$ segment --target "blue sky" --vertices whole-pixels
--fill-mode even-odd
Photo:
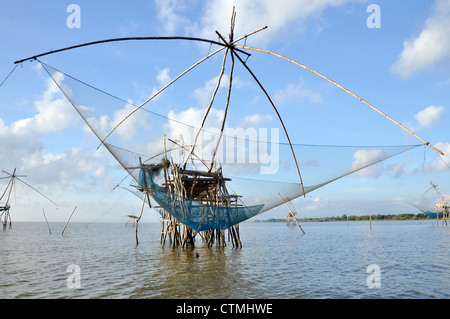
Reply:
[[[418,212],[406,202],[417,197],[428,188],[430,180],[448,190],[450,173],[449,105],[450,91],[450,1],[353,1],[349,0],[291,1],[196,1],[48,1],[8,1],[0,0],[0,82],[4,79],[14,66],[14,61],[48,51],[87,42],[112,38],[140,36],[191,36],[217,40],[215,30],[228,37],[232,3],[236,6],[235,38],[267,25],[267,29],[249,37],[244,44],[280,53],[325,75],[357,94],[447,154],[441,158],[429,147],[419,147],[355,174],[338,180],[294,201],[299,214],[306,217],[337,215]],[[140,213],[140,200],[122,189],[113,189],[125,175],[104,147],[96,151],[98,142],[55,86],[39,63],[27,61],[21,64],[0,88],[0,141],[4,150],[0,158],[0,169],[10,172],[16,167],[28,182],[59,204],[58,208],[29,189],[18,184],[11,214],[13,220],[43,220],[42,207],[50,221],[65,221],[75,205],[79,207],[73,221],[124,221],[123,215]],[[251,51],[247,63],[273,98],[294,143],[330,145],[401,145],[422,143],[346,93],[306,70],[267,54]],[[169,81],[218,47],[184,41],[133,41],[92,46],[46,56],[41,59],[44,63],[134,104],[139,104]],[[221,65],[223,54],[219,53],[183,78],[148,106],[153,112],[188,123],[199,123]],[[275,113],[244,68],[236,62],[232,102],[226,124],[230,127],[280,128]],[[326,166],[319,173],[342,174],[353,163],[341,159],[346,151],[341,148],[320,150]],[[184,131],[161,116],[146,134],[159,142],[161,132],[178,135]],[[132,145],[125,139],[133,137],[132,127],[141,127],[147,118],[135,117],[121,134],[123,145]],[[370,28],[367,21],[374,12],[367,9],[372,4],[379,5],[379,28]],[[70,4],[79,5],[79,27],[70,28],[67,21],[74,12],[67,9]],[[277,180],[295,181],[296,175],[281,165],[278,174],[270,177]],[[310,185],[324,180],[311,173],[306,165],[300,168],[308,178],[304,182]],[[222,103],[212,115],[211,129],[220,124]],[[281,207],[258,218],[285,216],[286,210]],[[146,221],[156,221],[156,212],[148,210],[143,216]],[[219,92],[222,98],[227,94],[225,85]]]

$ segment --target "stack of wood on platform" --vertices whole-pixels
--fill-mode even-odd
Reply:
[[[225,206],[227,207],[238,206],[238,200],[239,196],[228,193],[225,182],[231,180],[228,178],[224,178],[220,170],[213,172],[201,171],[184,169],[179,165],[171,162],[170,165],[163,167],[165,181],[162,185],[169,191],[184,198],[191,199],[202,203],[206,205]],[[164,246],[167,242],[174,247],[195,247],[195,238],[198,233],[201,236],[202,240],[209,247],[215,246],[222,247],[226,246],[226,241],[225,230],[216,229],[212,229],[199,232],[181,223],[167,211],[162,208],[161,218],[162,223],[161,238],[161,244]],[[239,234],[239,228],[237,224],[228,229],[228,240],[232,242],[233,247],[242,247]]]

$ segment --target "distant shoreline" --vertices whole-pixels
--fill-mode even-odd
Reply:
[[[370,215],[366,215],[358,216],[354,215],[348,216],[345,214],[341,216],[332,217],[304,218],[296,219],[300,222],[325,222],[348,221],[367,221],[371,220],[375,221],[410,220],[425,220],[430,218],[424,213],[420,213],[418,214],[394,214],[388,215],[384,214]],[[253,222],[287,222],[286,218],[270,218],[263,220],[256,220]],[[295,222],[292,219],[291,222]]]

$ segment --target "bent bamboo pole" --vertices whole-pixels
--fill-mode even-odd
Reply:
[[[45,221],[46,221],[48,228],[50,236],[51,234],[51,230],[47,219],[45,213],[44,208],[42,208],[43,213]]]
[[[286,128],[280,114],[279,113],[272,100],[267,92],[258,79],[255,75],[242,59],[241,59],[237,53],[232,50],[232,52],[239,60],[246,69],[257,83],[266,96],[276,113],[282,126],[289,144],[291,149],[291,150],[299,176],[303,194],[304,196],[306,195],[298,163],[292,144]]]
[[[197,66],[214,55],[228,47],[219,42],[202,39],[194,38],[197,40],[211,43],[212,44],[217,44],[222,46],[222,47],[200,60],[182,73],[153,95],[132,111],[109,132],[106,137],[101,140],[101,143],[97,149],[101,146],[104,142],[113,132],[119,126],[127,119],[139,109],[171,85],[180,78]],[[251,35],[267,28],[267,25],[250,33],[234,41],[233,43],[243,39]],[[178,37],[181,39],[187,39],[184,37]],[[249,54],[245,52],[239,51],[247,54]]]
[[[221,83],[222,78],[224,73],[226,60],[228,53],[228,48],[227,48],[224,55],[222,65],[222,67],[217,81],[216,86],[213,92],[207,109],[204,115],[201,125],[196,134],[191,148],[185,160],[183,165],[185,169],[187,163],[193,152],[196,146],[199,135],[202,130],[207,117],[209,113],[213,103],[216,95]]]
[[[115,42],[143,40],[185,40],[205,42],[207,43],[221,45],[219,42],[211,40],[201,38],[178,36],[174,36],[172,37],[132,37],[116,38],[96,41],[80,44],[72,46],[50,51],[19,60],[15,61],[14,64],[19,64],[29,60],[35,60],[40,57],[57,53],[74,49],[94,45]]]
[[[252,50],[270,54],[285,60],[303,68],[304,69],[313,73],[326,80],[344,91],[357,99],[366,105],[397,125],[401,128],[421,141],[443,156],[445,155],[444,153],[432,145],[398,122],[390,117],[386,114],[375,107],[354,93],[322,74],[296,61],[286,57],[282,55],[268,50],[246,46],[242,46],[236,45],[237,48]]]
[[[63,235],[66,228],[71,218],[77,207],[78,206],[75,206],[64,227],[61,234]]]
[[[116,129],[132,115],[147,103],[157,96],[166,89],[183,76],[197,66],[206,60],[219,52],[225,48],[226,47],[223,47],[203,58],[184,71],[158,91],[155,93],[149,98],[138,106],[125,117],[107,134],[105,138],[101,139],[101,143],[97,148],[97,149],[102,145],[103,145],[105,141]]]
[[[297,224],[302,231],[304,235],[305,233],[305,232],[302,228],[295,216],[293,211],[292,211],[287,203],[278,191],[278,194],[282,200],[288,208],[292,216]]]

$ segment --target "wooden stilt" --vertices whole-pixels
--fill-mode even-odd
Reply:
[[[281,195],[282,194],[278,193],[280,197],[286,205],[288,208],[290,212],[288,215],[287,220],[290,218],[294,219],[294,220],[299,227],[303,233],[304,235],[305,233],[300,224],[296,218],[296,212],[293,212],[287,203]]]
[[[51,236],[51,232],[49,224],[45,214],[44,208],[42,209],[44,217],[44,218],[48,227],[49,233]]]
[[[145,197],[144,197],[142,205],[140,214],[138,218],[136,219],[135,224],[135,234],[136,246],[140,245],[139,244],[138,235],[138,224],[142,216],[145,204]]]
[[[63,235],[66,228],[71,218],[77,207],[78,206],[75,206],[64,227],[61,234]]]

